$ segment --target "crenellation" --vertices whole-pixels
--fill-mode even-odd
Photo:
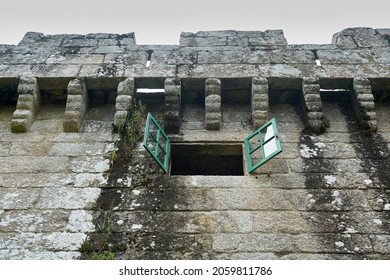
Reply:
[[[285,38],[282,30],[268,30],[264,32],[256,31],[240,31],[229,30],[225,31],[207,31],[205,32],[201,31],[196,33],[186,32],[181,33],[179,47],[207,47],[211,46],[218,47],[224,47],[247,46],[255,47],[258,46],[283,46],[287,45],[287,41]]]
[[[388,29],[379,29],[367,28],[362,27],[360,28],[347,28],[340,32],[333,35],[332,44],[334,44],[341,48],[360,48],[383,47],[388,47],[389,43],[385,36],[388,34]]]

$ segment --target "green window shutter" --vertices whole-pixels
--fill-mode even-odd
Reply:
[[[144,137],[143,145],[148,152],[155,160],[158,164],[163,170],[164,172],[168,172],[169,161],[169,157],[170,141],[162,129],[157,122],[149,112],[147,118]]]
[[[281,144],[278,135],[278,131],[275,119],[273,118],[261,127],[251,134],[247,136],[244,140],[245,152],[247,164],[247,169],[249,173],[253,171],[281,152],[282,150]]]

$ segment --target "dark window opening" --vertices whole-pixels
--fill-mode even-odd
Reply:
[[[136,100],[141,101],[145,108],[145,112],[151,112],[158,119],[162,119],[162,116],[165,110],[165,78],[159,78],[153,77],[155,78],[135,78],[135,96]]]
[[[0,106],[9,105],[14,106],[12,105],[16,105],[18,97],[17,86],[18,86],[17,82],[13,84],[9,83],[5,83],[3,84],[1,80],[0,83]]]
[[[88,88],[88,92],[89,106],[94,107],[94,106],[98,107],[104,105],[115,105],[115,101],[117,96],[117,89],[96,90],[89,90]]]
[[[231,144],[171,144],[171,175],[222,175],[243,176],[244,174],[242,145],[238,144],[235,145]]]
[[[200,78],[198,79],[182,79],[181,98],[181,111],[182,123],[181,125],[183,129],[204,129],[205,107],[205,83],[206,79]]]
[[[69,78],[38,78],[38,82],[41,96],[41,106],[50,105],[60,105],[65,108],[67,97],[67,87],[70,80]]]
[[[389,103],[390,101],[390,79],[383,78],[380,78],[376,79],[372,79],[372,92],[374,96],[375,102],[382,102]]]
[[[353,92],[353,79],[349,78],[343,78],[329,79],[320,79],[320,94],[322,102],[335,102],[341,105],[346,105],[351,104],[351,96]]]
[[[88,96],[87,109],[85,114],[83,126],[85,131],[91,131],[100,130],[109,123],[113,122],[115,111],[115,104],[117,95],[117,91],[118,85],[121,80],[120,78],[102,78],[86,78],[85,81]]]
[[[245,128],[251,128],[251,94],[252,78],[227,78],[225,79],[221,79],[221,104],[223,127],[224,128],[235,130]]]
[[[320,87],[322,91],[333,91],[352,90],[353,88],[353,79],[351,78],[320,78],[319,81]]]
[[[12,117],[12,115],[15,111],[18,97],[17,86],[18,88],[18,80],[16,79],[0,79],[0,122],[5,121],[11,121]]]
[[[283,104],[289,104],[299,106],[302,104],[302,79],[294,78],[269,78],[269,106],[273,106]]]

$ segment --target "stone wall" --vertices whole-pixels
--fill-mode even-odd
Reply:
[[[44,35],[40,33],[27,33],[18,46],[0,45],[0,259],[71,259],[80,257],[79,249],[85,240],[91,240],[109,214],[112,229],[106,246],[119,258],[150,259],[364,259],[390,259],[389,195],[390,143],[390,33],[389,29],[351,28],[335,34],[330,45],[289,45],[281,30],[261,31],[218,31],[181,34],[179,45],[136,45],[134,34]],[[250,175],[244,170],[244,176],[172,176],[164,174],[139,143],[127,161],[118,166],[112,163],[120,135],[112,131],[134,113],[134,100],[140,100],[167,131],[172,142],[177,144],[202,143],[242,144],[244,137],[269,119],[276,118],[284,151]]]

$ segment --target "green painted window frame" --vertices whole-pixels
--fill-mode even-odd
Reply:
[[[147,118],[145,129],[143,144],[144,147],[148,152],[154,159],[165,173],[168,173],[169,164],[170,146],[170,140],[165,133],[158,123],[149,112]],[[157,129],[155,135],[150,131],[153,126]],[[161,154],[158,153],[163,153],[163,160],[160,159]],[[165,147],[162,143],[163,138],[165,142]]]
[[[278,130],[275,118],[273,118],[251,134],[247,136],[244,140],[244,146],[246,158],[247,170],[250,174],[252,172],[261,166],[281,152],[282,152],[282,148],[280,140],[278,136]],[[259,150],[260,148],[262,157],[259,159],[253,159],[253,154]],[[277,146],[269,155],[266,149],[267,144],[270,145]],[[273,130],[272,136],[271,136],[266,139],[265,138],[267,135],[267,129],[271,126]],[[259,143],[253,147],[251,147],[250,140],[256,138],[254,137],[259,137],[256,139]],[[265,135],[263,140],[263,134],[265,130]]]

